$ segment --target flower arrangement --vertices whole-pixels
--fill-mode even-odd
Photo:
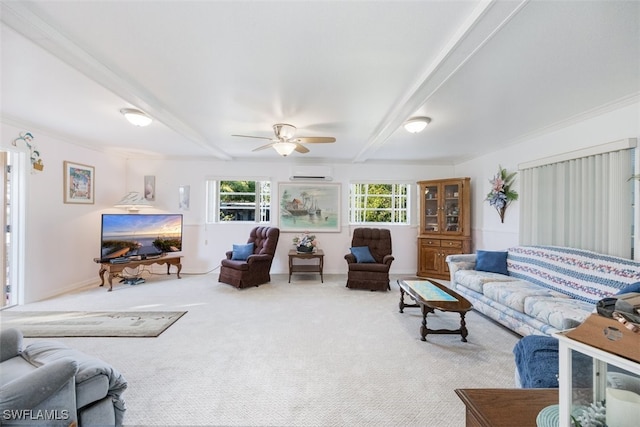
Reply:
[[[293,244],[297,247],[298,251],[303,252],[312,252],[317,245],[316,235],[312,235],[307,232],[305,232],[293,238]]]
[[[488,194],[486,199],[490,205],[495,207],[500,216],[501,222],[504,222],[504,216],[507,206],[513,201],[518,199],[518,193],[511,189],[517,172],[508,173],[506,169],[499,166],[498,172],[490,182],[492,186],[491,190]]]

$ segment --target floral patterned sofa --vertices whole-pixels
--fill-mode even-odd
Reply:
[[[550,335],[558,331],[576,327],[595,311],[595,305],[600,299],[615,294],[629,285],[640,281],[640,262],[578,249],[548,246],[517,246],[502,252],[479,251],[475,254],[449,255],[446,260],[450,269],[451,287],[470,301],[475,309],[521,335]]]

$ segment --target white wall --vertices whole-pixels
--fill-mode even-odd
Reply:
[[[205,178],[228,178],[267,177],[275,183],[288,181],[291,165],[306,160],[292,157],[286,159],[276,158],[269,162],[240,162],[137,159],[126,159],[85,148],[59,138],[2,123],[0,127],[0,146],[4,149],[27,151],[24,147],[12,147],[11,143],[21,132],[31,131],[44,163],[44,171],[26,175],[26,262],[24,303],[40,300],[91,284],[98,285],[98,266],[91,260],[99,255],[100,215],[104,213],[118,213],[123,211],[112,207],[127,191],[142,191],[144,175],[156,176],[156,203],[149,212],[178,212],[178,189],[180,185],[191,185],[191,208],[185,212],[184,265],[184,273],[200,273],[215,270],[231,244],[245,242],[252,224],[205,224]],[[497,213],[484,200],[489,188],[489,181],[500,165],[514,171],[520,163],[599,144],[640,135],[640,102],[527,139],[476,159],[451,167],[404,165],[332,164],[334,183],[341,183],[341,228],[339,233],[320,233],[318,239],[325,252],[325,273],[344,274],[347,268],[343,257],[348,251],[352,228],[348,224],[348,185],[350,181],[395,180],[413,183],[419,180],[467,176],[472,177],[472,221],[474,249],[501,249],[518,244],[519,206],[515,201],[507,210],[505,223],[501,224]],[[72,205],[63,203],[63,160],[94,166],[96,172],[95,205]],[[391,227],[395,259],[391,270],[393,274],[416,274],[417,206],[413,205],[413,225]],[[272,271],[276,274],[288,273],[287,254],[293,233],[283,233]]]
[[[43,172],[26,173],[25,198],[25,232],[24,250],[26,261],[23,302],[27,303],[44,299],[90,284],[98,284],[98,265],[91,261],[100,254],[100,215],[124,194],[125,182],[125,159],[94,151],[39,132],[34,129],[22,129],[1,123],[0,128],[0,138],[2,150],[27,152],[23,142],[12,147],[12,141],[25,131],[32,133],[44,166]],[[95,167],[95,205],[63,204],[63,164],[64,160],[89,165]]]
[[[148,212],[178,212],[184,214],[183,267],[184,272],[198,273],[207,272],[218,268],[220,262],[234,243],[244,243],[255,224],[235,223],[205,224],[205,182],[207,178],[268,179],[275,184],[272,190],[273,200],[278,200],[278,182],[288,182],[292,165],[301,163],[294,157],[276,158],[269,162],[237,161],[180,161],[145,159],[129,160],[128,175],[128,191],[142,191],[144,175],[154,175],[156,179],[156,203]],[[341,227],[339,232],[327,233],[316,233],[320,246],[325,252],[324,272],[328,274],[346,274],[346,264],[344,257],[350,246],[352,228],[348,223],[348,186],[351,181],[393,180],[414,183],[419,180],[453,176],[453,168],[448,166],[434,167],[395,165],[331,164],[333,183],[341,184]],[[417,262],[416,242],[417,230],[417,206],[413,207],[413,226],[390,226],[385,228],[392,229],[394,262],[390,271],[395,274],[415,274]],[[298,233],[282,233],[279,241],[276,258],[272,267],[272,274],[288,274],[288,260],[287,253],[292,247],[292,238]],[[178,188],[182,185],[190,185],[190,210],[178,211]],[[277,226],[278,206],[274,202],[272,213],[272,225]]]
[[[546,133],[531,137],[502,149],[464,163],[456,165],[454,172],[458,175],[470,176],[472,184],[472,228],[474,249],[500,250],[518,244],[519,226],[519,202],[515,201],[507,208],[504,225],[502,224],[496,211],[484,200],[490,189],[489,181],[497,172],[499,164],[509,171],[516,171],[520,163],[569,152],[626,138],[637,138],[640,134],[640,103],[636,101],[629,105],[571,124],[556,127]],[[519,192],[519,182],[516,176],[515,189]]]

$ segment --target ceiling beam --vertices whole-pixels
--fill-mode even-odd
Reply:
[[[430,116],[436,123],[438,118],[432,116],[430,111],[420,110],[428,100],[468,61],[512,19],[530,0],[524,0],[517,2],[498,2],[494,0],[485,0],[480,2],[470,15],[433,61],[383,120],[363,148],[354,159],[355,163],[364,162],[378,150],[402,125],[406,120],[415,115],[424,116]]]
[[[89,78],[115,94],[131,105],[141,109],[158,121],[179,134],[195,143],[216,157],[222,160],[232,160],[232,157],[213,145],[202,135],[165,107],[163,103],[141,85],[131,79],[126,78],[126,74],[113,65],[109,65],[105,59],[97,58],[83,49],[77,44],[62,34],[34,13],[26,3],[13,1],[4,1],[0,2],[0,20],[7,25]]]

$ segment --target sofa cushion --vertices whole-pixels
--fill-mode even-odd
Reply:
[[[485,296],[519,312],[524,312],[525,299],[532,296],[542,296],[562,298],[570,298],[561,293],[524,281],[514,281],[512,282],[493,282],[485,283],[483,288]]]
[[[560,330],[564,330],[576,327],[582,323],[594,310],[595,305],[570,298],[562,298],[542,296],[531,296],[525,299],[525,313]]]
[[[507,251],[486,251],[478,250],[477,255],[475,269],[478,271],[482,271],[508,275],[507,266]]]
[[[459,270],[454,273],[454,276],[456,283],[480,293],[483,293],[483,284],[490,282],[498,282],[496,281],[508,282],[516,280],[516,279],[503,275],[495,273],[485,272],[474,270]]]
[[[0,386],[8,383],[18,378],[23,376],[36,369],[36,367],[31,364],[23,358],[19,356],[6,360],[0,364]]]
[[[570,248],[547,246],[521,246],[508,249],[507,266],[510,276],[544,286],[566,294],[577,299],[594,304],[601,299],[614,294],[632,283],[640,282],[640,263],[632,260],[601,254],[595,252]]]

